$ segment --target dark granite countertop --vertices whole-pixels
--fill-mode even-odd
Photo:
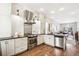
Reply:
[[[0,38],[0,41],[7,40],[15,39],[20,38],[24,38],[25,36],[21,37],[8,37]]]
[[[22,37],[6,37],[0,38],[0,41],[7,40],[15,39],[20,38],[28,37],[28,35],[38,35],[36,36],[41,35],[55,35],[53,34],[46,34],[42,33],[44,34],[28,34]]]
[[[24,36],[31,35],[55,35],[53,34],[47,34],[41,33],[43,34],[27,34]]]
[[[58,37],[63,38],[65,37],[66,39],[67,35],[65,34],[54,34],[54,37]]]
[[[43,33],[41,34],[28,34],[22,37],[6,37],[0,38],[0,41],[7,40],[15,39],[20,38],[28,37],[30,35],[38,35],[36,36],[41,35],[49,35],[60,36],[64,36],[64,34],[47,34]]]

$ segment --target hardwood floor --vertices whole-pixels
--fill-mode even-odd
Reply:
[[[61,50],[63,49],[56,48],[43,44],[30,50],[18,55],[19,56],[78,56],[79,54],[79,45],[74,46],[70,45],[67,45],[67,46],[66,50]]]

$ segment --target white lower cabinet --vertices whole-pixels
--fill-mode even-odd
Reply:
[[[53,46],[54,46],[54,36],[52,34],[49,39],[50,45]]]
[[[10,40],[7,40],[8,44],[7,45],[7,54],[8,56],[13,55],[14,55],[14,39]]]
[[[48,45],[54,46],[54,36],[52,35],[44,35],[44,43]]]
[[[7,55],[7,53],[5,41],[0,41],[0,51],[1,51],[0,55],[5,56]]]
[[[37,45],[39,45],[43,43],[47,44],[48,45],[54,46],[54,36],[52,35],[39,35],[37,39]]]
[[[27,50],[27,37],[25,38],[21,38],[15,39],[15,54],[17,54],[23,51]]]
[[[25,38],[12,39],[0,41],[0,55],[5,56],[9,56],[14,55],[23,51],[27,50],[27,37]]]
[[[44,36],[42,35],[38,35],[37,40],[37,45],[39,45],[43,43],[44,43]]]
[[[48,35],[44,35],[44,43],[49,45],[50,44]]]
[[[12,40],[8,40],[0,41],[0,45],[1,55],[3,56],[7,56],[14,55],[14,39],[10,39]]]

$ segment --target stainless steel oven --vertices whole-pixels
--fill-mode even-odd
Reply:
[[[28,49],[31,49],[37,46],[37,36],[31,35],[32,36],[28,36]]]

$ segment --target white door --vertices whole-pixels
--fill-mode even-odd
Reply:
[[[1,51],[1,55],[6,56],[7,54],[6,45],[5,41],[0,41]]]
[[[14,39],[10,39],[12,40],[7,40],[8,44],[6,44],[7,50],[7,54],[8,56],[13,55],[14,55]]]

